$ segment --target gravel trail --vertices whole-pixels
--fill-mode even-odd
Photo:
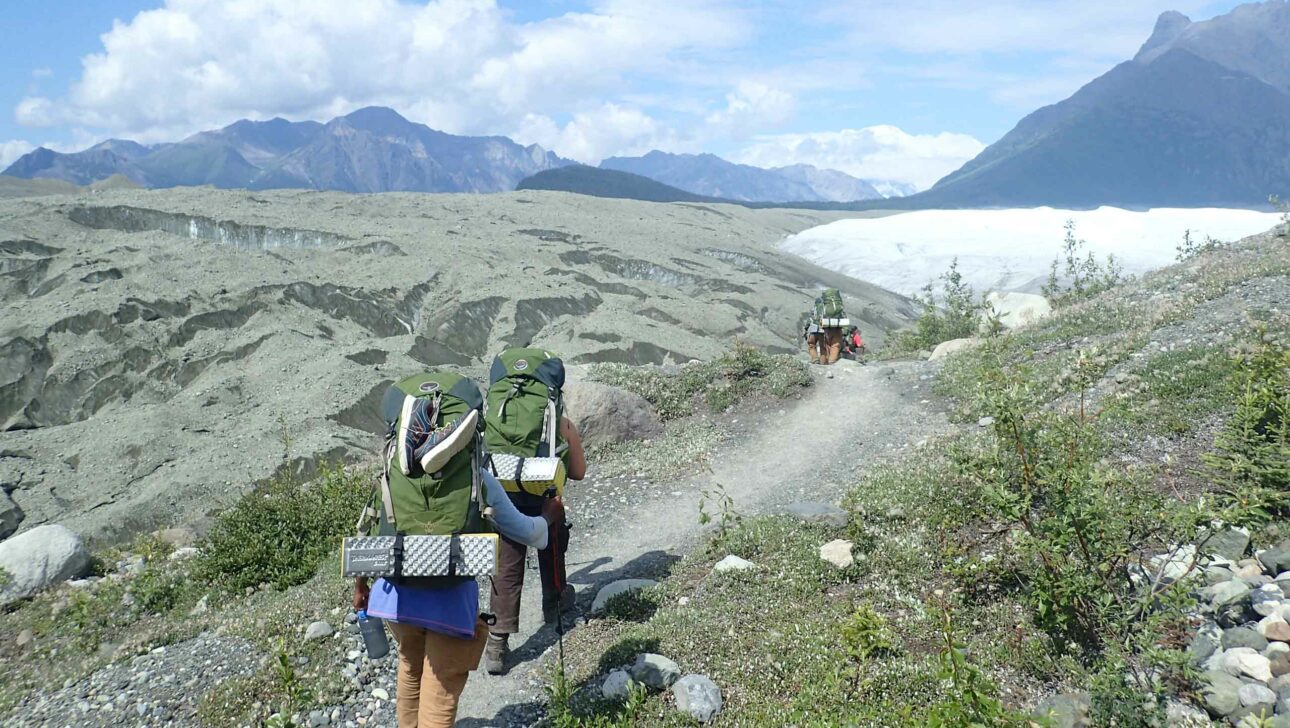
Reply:
[[[569,581],[577,588],[579,606],[585,613],[600,586],[615,579],[656,576],[697,544],[702,533],[697,517],[700,494],[720,482],[733,500],[735,509],[743,515],[773,513],[798,500],[837,503],[863,468],[901,454],[922,439],[951,428],[936,399],[930,396],[931,365],[921,362],[880,363],[863,366],[845,360],[832,367],[815,367],[816,383],[800,401],[773,405],[769,410],[733,423],[740,432],[714,455],[711,470],[671,484],[637,483],[638,487],[652,491],[653,496],[614,512],[580,513],[576,484],[566,496],[575,526],[568,556]],[[540,593],[535,565],[530,560],[521,610],[521,633],[512,636],[513,660],[520,660],[505,676],[491,676],[481,670],[473,674],[463,697],[458,727],[527,726],[542,709],[543,653],[554,647],[554,628],[541,628]]]

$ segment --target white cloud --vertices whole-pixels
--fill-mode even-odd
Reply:
[[[803,163],[842,171],[863,179],[892,180],[911,184],[920,189],[925,189],[982,151],[985,144],[968,135],[944,132],[936,134],[910,134],[894,126],[883,125],[829,132],[762,135],[732,157],[735,161],[766,167]]]
[[[509,133],[530,114],[558,118],[581,111],[594,114],[630,86],[628,77],[669,78],[684,55],[735,46],[751,32],[740,12],[715,1],[660,5],[646,0],[604,0],[587,12],[572,12],[531,23],[516,23],[492,0],[436,0],[416,4],[387,0],[239,0],[167,0],[165,6],[117,23],[102,37],[103,51],[83,58],[81,75],[63,98],[29,97],[14,111],[20,123],[33,126],[70,125],[151,141],[167,140],[244,117],[324,118],[368,104],[389,105],[430,126],[458,133]]]
[[[574,114],[571,120],[561,126],[546,115],[526,114],[514,137],[526,143],[536,143],[565,157],[589,164],[596,164],[605,157],[615,155],[640,155],[652,150],[679,151],[690,146],[678,137],[676,132],[638,109],[605,103],[600,109]]]
[[[24,154],[35,148],[32,144],[23,140],[12,140],[4,142],[0,142],[0,170],[6,168]]]
[[[706,121],[712,131],[721,131],[737,138],[742,138],[758,132],[765,132],[780,126],[792,118],[795,108],[795,99],[791,94],[757,81],[740,81],[734,91],[727,95],[727,108],[708,115]]]

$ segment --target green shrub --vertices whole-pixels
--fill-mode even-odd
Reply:
[[[1086,241],[1076,238],[1074,220],[1067,220],[1062,252],[1052,263],[1048,280],[1042,291],[1055,308],[1091,298],[1116,286],[1122,281],[1122,267],[1114,255],[1108,255],[1104,263],[1099,263],[1091,252],[1085,253]]]
[[[1238,348],[1234,360],[1236,371],[1233,379],[1236,410],[1216,439],[1215,451],[1204,458],[1207,473],[1231,492],[1252,489],[1268,491],[1282,497],[1290,495],[1290,349],[1262,324],[1256,327],[1250,339]]]
[[[924,725],[934,728],[1029,728],[1039,724],[1033,718],[1008,710],[996,696],[996,689],[980,669],[968,659],[966,647],[955,628],[949,599],[939,589],[934,596],[940,615],[937,632],[941,642],[938,670],[938,676],[949,689],[949,694],[928,712]]]
[[[1228,244],[1213,238],[1207,235],[1202,242],[1193,238],[1190,230],[1185,230],[1183,239],[1176,249],[1175,259],[1180,263],[1188,261],[1202,254],[1217,250],[1228,246]]]
[[[893,352],[913,352],[933,348],[944,341],[974,336],[982,326],[982,313],[986,314],[985,326],[988,333],[997,333],[1001,328],[997,315],[982,301],[978,301],[971,286],[964,281],[957,267],[956,257],[947,271],[940,275],[941,291],[939,298],[935,290],[935,281],[926,284],[921,295],[914,295],[913,299],[921,307],[921,313],[912,330],[897,332],[888,348]]]
[[[674,375],[656,369],[609,364],[597,365],[592,372],[595,380],[636,393],[651,403],[663,420],[672,420],[694,414],[700,401],[712,412],[722,411],[739,402],[763,393],[779,398],[787,397],[812,383],[809,367],[790,355],[769,355],[748,344],[737,341],[733,350],[712,361],[684,366]]]
[[[351,532],[360,510],[370,494],[366,473],[340,468],[324,468],[316,481],[306,484],[287,478],[275,479],[259,490],[249,493],[220,515],[200,546],[201,553],[195,569],[198,577],[227,590],[235,591],[268,583],[280,589],[302,583],[313,576],[324,557],[336,549],[341,538]]]
[[[856,662],[864,662],[875,657],[880,657],[893,653],[896,648],[896,639],[888,627],[886,620],[874,610],[871,604],[861,603],[840,629],[840,641],[850,659]]]

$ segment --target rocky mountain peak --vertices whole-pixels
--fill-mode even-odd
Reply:
[[[1151,35],[1135,56],[1135,60],[1142,59],[1156,49],[1169,45],[1179,38],[1182,34],[1192,23],[1189,17],[1178,11],[1171,10],[1161,13],[1157,20]]]

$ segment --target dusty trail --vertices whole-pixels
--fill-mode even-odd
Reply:
[[[914,446],[919,440],[951,427],[929,392],[928,364],[916,362],[860,366],[846,360],[830,368],[816,367],[816,383],[801,400],[753,418],[756,423],[714,455],[711,471],[662,487],[659,492],[617,512],[595,514],[593,523],[577,512],[577,488],[571,488],[568,498],[576,522],[567,562],[571,581],[577,589],[579,606],[586,611],[600,586],[615,579],[654,575],[694,546],[701,533],[696,517],[700,493],[720,482],[741,514],[772,513],[795,501],[813,500],[836,503],[861,470]],[[459,714],[458,727],[515,726],[528,725],[543,703],[541,655],[556,642],[553,628],[533,629],[541,624],[539,587],[535,568],[528,574],[522,604],[521,633],[511,637],[514,659],[522,660],[503,676],[491,676],[480,670],[469,681]]]

